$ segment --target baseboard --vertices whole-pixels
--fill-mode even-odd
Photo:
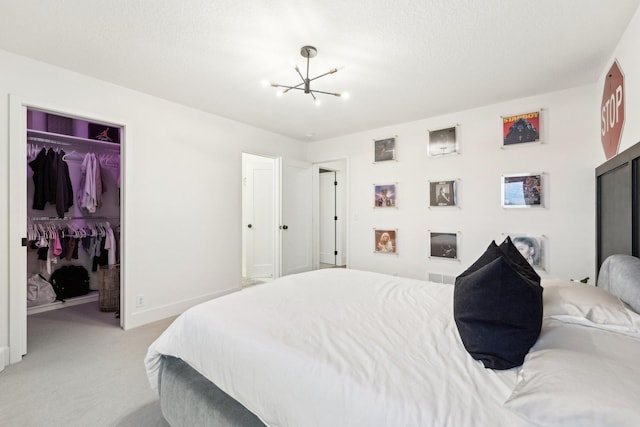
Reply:
[[[127,330],[141,326],[170,317],[179,315],[188,309],[203,302],[228,294],[238,291],[242,288],[238,287],[196,297],[176,302],[162,306],[146,309],[139,309],[127,317],[125,329]]]

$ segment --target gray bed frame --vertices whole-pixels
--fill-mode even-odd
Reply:
[[[620,298],[634,310],[640,313],[640,293],[637,288],[640,281],[640,188],[640,142],[599,166],[596,170],[597,206],[597,238],[596,263],[598,270],[597,286],[602,287]],[[158,381],[162,413],[171,426],[261,427],[266,426],[254,414],[180,359],[167,356],[163,357]]]
[[[185,362],[178,358],[163,355],[158,380],[158,389],[160,396],[160,404],[163,416],[172,427],[195,427],[199,426],[216,427],[266,427],[256,416],[210,381],[200,374]]]

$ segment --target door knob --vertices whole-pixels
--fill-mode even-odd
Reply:
[[[252,224],[248,224],[247,226],[248,228],[252,228]]]
[[[287,230],[288,228],[288,226],[287,225],[283,225],[279,227],[282,228],[280,229]]]

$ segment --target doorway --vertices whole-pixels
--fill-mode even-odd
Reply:
[[[27,283],[42,266],[42,258],[36,259],[30,242],[33,238],[32,231],[44,238],[48,230],[50,240],[59,241],[55,236],[62,236],[64,240],[53,246],[65,252],[71,260],[68,264],[81,264],[88,259],[83,259],[75,234],[69,232],[70,225],[75,230],[100,229],[100,233],[108,227],[123,238],[118,239],[119,257],[124,266],[122,243],[124,238],[122,197],[124,193],[124,182],[122,178],[121,157],[125,142],[125,126],[122,121],[106,120],[86,117],[79,113],[43,103],[29,101],[12,95],[10,99],[9,134],[11,143],[9,149],[10,166],[9,245],[9,276],[10,280],[9,323],[10,363],[18,363],[27,352]],[[33,169],[27,165],[27,159],[39,155],[42,150],[51,150],[61,158],[66,167],[71,167],[72,162],[79,171],[84,155],[91,150],[102,163],[106,179],[110,178],[109,184],[115,191],[117,181],[118,190],[111,193],[104,201],[110,205],[108,212],[101,208],[87,216],[69,208],[60,211],[48,204],[42,209],[35,207]],[[30,314],[88,302],[96,302],[95,310],[99,310],[98,291],[94,289],[99,272],[89,279],[90,294],[67,299],[64,305],[57,301],[28,309]],[[119,311],[120,317],[118,321],[120,327],[126,327],[126,312],[118,310],[124,305],[124,282],[121,278],[118,261],[117,273],[110,287],[117,292],[121,303],[113,305],[113,311]],[[115,142],[109,147],[103,144],[106,140],[92,139],[89,134],[78,137],[78,124],[87,132],[91,125],[108,125],[96,132],[96,137],[104,131],[104,137]],[[45,271],[53,273],[55,269],[65,263],[57,253],[57,259],[60,264],[56,265],[52,256],[47,258]],[[77,183],[70,182],[72,198],[77,195]],[[119,127],[118,137],[107,131],[107,127]],[[38,125],[34,124],[37,116],[45,120]],[[104,162],[108,156],[111,162],[109,166]],[[108,265],[116,265],[109,260]],[[87,265],[89,271],[93,266]]]
[[[347,162],[345,158],[341,160],[329,161],[315,164],[316,175],[315,186],[315,203],[314,214],[316,226],[314,236],[314,269],[323,268],[346,267],[347,263],[347,189]]]

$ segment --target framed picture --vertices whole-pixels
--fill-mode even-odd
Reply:
[[[386,139],[374,140],[374,161],[377,162],[391,161],[396,160],[397,149],[396,145],[397,139],[395,136]]]
[[[539,173],[521,173],[523,174],[503,175],[502,178],[501,188],[502,200],[502,207],[507,208],[520,208],[543,207],[543,175]]]
[[[431,131],[429,131],[428,155],[431,157],[437,157],[454,154],[458,153],[459,149],[456,137],[456,127],[451,127],[443,129]]]
[[[430,245],[430,258],[458,259],[458,238],[457,233],[439,232],[433,232],[429,231]]]
[[[380,185],[374,184],[374,208],[391,208],[396,207],[397,189],[397,184],[388,184]]]
[[[455,180],[451,180],[447,181],[441,181],[429,182],[430,190],[430,202],[429,206],[432,207],[457,206],[457,188]]]
[[[534,111],[534,112],[502,117],[503,125],[503,146],[508,146],[526,143],[540,142],[540,111]]]
[[[509,234],[514,245],[534,269],[545,271],[546,251],[546,239],[544,236],[540,236],[524,234]]]
[[[379,253],[397,253],[397,229],[374,229],[374,252]]]

